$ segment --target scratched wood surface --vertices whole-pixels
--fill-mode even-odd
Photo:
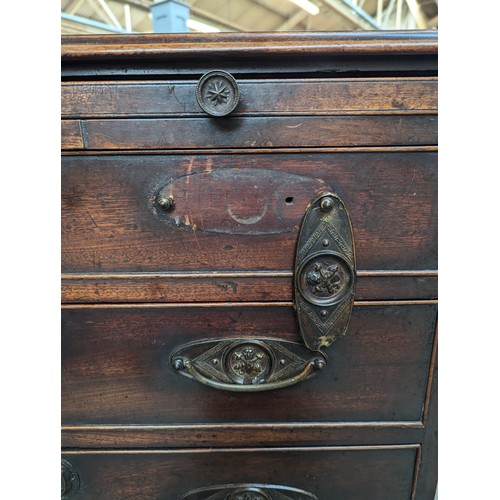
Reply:
[[[355,306],[347,336],[338,341],[328,353],[330,363],[317,376],[289,388],[269,392],[246,394],[221,391],[203,385],[179,374],[170,364],[170,354],[177,347],[190,341],[215,338],[272,337],[295,341],[301,340],[292,306],[256,306],[169,307],[67,308],[63,309],[62,346],[62,419],[64,425],[97,424],[144,424],[260,422],[396,421],[420,419],[426,390],[428,367],[436,317],[436,305],[387,305]]]
[[[325,79],[314,79],[237,80],[241,98],[232,115],[271,114],[305,114],[374,113],[395,112],[422,113],[437,112],[437,78],[409,78]],[[196,102],[196,81],[147,81],[62,82],[61,111],[63,117],[102,117],[181,116],[206,115]]]
[[[352,220],[359,270],[437,269],[437,153],[424,153],[360,153],[295,155],[195,156],[67,156],[62,159],[62,272],[107,272],[277,270],[292,271],[298,230],[306,207],[317,191],[329,186],[339,194],[349,211]],[[155,200],[160,191],[174,194],[175,208],[166,213],[159,209]]]
[[[128,302],[132,303],[187,302],[291,301],[293,297],[293,273],[196,273],[186,274],[175,273],[170,275],[162,273],[149,275],[141,273],[131,274],[107,274],[103,273],[85,274],[64,274],[62,280],[62,303],[94,303],[98,302],[113,303]],[[396,275],[392,273],[371,275],[361,272],[357,277],[355,300],[382,300],[433,299],[437,298],[438,279],[435,272],[415,272],[408,275]]]
[[[156,452],[117,452],[101,453],[93,451],[83,452],[64,452],[63,457],[75,467],[80,477],[80,492],[74,499],[140,499],[177,500],[193,489],[226,484],[255,483],[287,486],[302,489],[315,495],[321,500],[334,498],[354,500],[401,500],[410,498],[414,464],[418,446],[410,445],[398,447],[322,448],[244,450],[240,449],[222,451],[210,450],[196,450],[189,452],[167,450]]]
[[[333,117],[307,116],[296,117],[284,116],[272,116],[266,117],[254,116],[226,117],[215,120],[208,118],[141,118],[66,120],[75,128],[79,122],[82,135],[83,148],[90,150],[112,150],[190,148],[243,148],[264,147],[268,148],[305,147],[420,145],[435,145],[437,141],[438,121],[436,115],[400,115],[337,116]],[[64,135],[62,141],[62,149],[80,149],[73,141],[67,142]]]
[[[80,122],[73,120],[62,120],[61,123],[61,135],[62,143],[66,145],[68,149],[83,149],[84,145],[80,127]]]

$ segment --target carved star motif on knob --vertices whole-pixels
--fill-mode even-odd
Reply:
[[[229,98],[229,90],[225,83],[219,80],[209,83],[207,92],[206,97],[215,105],[221,104],[227,102]]]

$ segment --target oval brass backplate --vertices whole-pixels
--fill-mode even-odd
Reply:
[[[306,346],[313,351],[320,351],[322,347],[327,347],[346,333],[352,310],[356,277],[356,268],[355,251],[351,223],[346,207],[342,201],[332,190],[322,194],[313,200],[307,208],[300,231],[296,254],[294,277],[294,304],[303,340]]]

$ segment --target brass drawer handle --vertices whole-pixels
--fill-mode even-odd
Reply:
[[[255,484],[228,484],[226,485],[214,486],[192,490],[183,495],[179,500],[277,500],[319,500],[316,496],[306,491],[291,487],[277,485]]]
[[[234,110],[239,101],[239,88],[237,82],[231,74],[218,70],[216,71],[211,71],[203,75],[198,82],[196,89],[196,98],[199,105],[205,112],[214,117],[219,117],[226,116]]]
[[[272,338],[252,338],[200,340],[179,347],[170,355],[170,363],[182,374],[208,386],[228,391],[253,392],[283,388],[303,381],[326,366],[327,358],[322,349],[328,347],[346,333],[352,312],[356,275],[355,249],[350,219],[344,203],[333,191],[326,191],[314,198],[307,207],[298,238],[294,274],[294,305],[303,344]]]
[[[65,459],[61,459],[61,499],[67,499],[72,497],[76,495],[79,490],[80,486],[80,479],[78,474],[76,470],[72,464]]]
[[[346,333],[353,307],[356,276],[356,266],[353,233],[348,212],[340,197],[332,191],[328,191],[315,198],[307,207],[300,231],[297,245],[294,276],[294,304],[303,341],[308,348],[315,351],[328,347]]]
[[[261,339],[237,338],[239,339],[226,339],[204,340],[183,345],[172,353],[170,359],[172,366],[182,374],[199,382],[212,387],[223,390],[241,392],[255,392],[282,388],[301,382],[326,366],[326,356],[321,353],[312,353],[300,343],[267,338]]]

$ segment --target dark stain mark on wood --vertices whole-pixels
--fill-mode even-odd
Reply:
[[[175,201],[175,208],[167,213],[156,210],[155,204],[151,207],[160,220],[183,228],[212,233],[261,235],[294,232],[302,219],[305,209],[312,198],[324,188],[325,184],[323,180],[282,171],[247,168],[229,168],[225,169],[208,169],[192,172],[176,178],[163,187],[156,195],[149,196],[151,200],[171,196]]]

